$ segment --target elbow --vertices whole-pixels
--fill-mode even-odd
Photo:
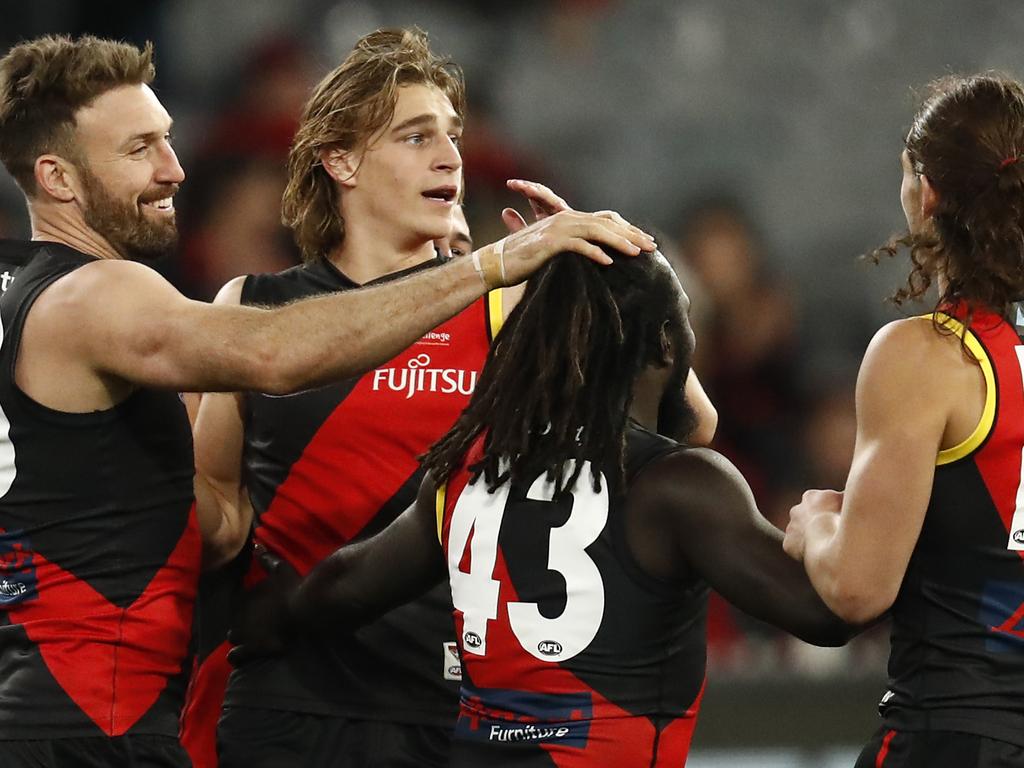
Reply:
[[[858,632],[858,628],[829,611],[825,610],[820,618],[811,626],[793,634],[799,639],[814,646],[825,647],[839,647],[844,645]]]
[[[258,344],[258,350],[250,359],[252,363],[252,379],[256,385],[253,389],[273,395],[288,395],[298,391],[308,384],[308,369],[304,378],[302,375],[303,371],[294,364],[290,354],[278,345],[270,343]]]
[[[823,597],[828,608],[840,619],[850,625],[858,626],[867,624],[876,619],[888,610],[895,600],[896,594],[888,590],[872,589],[859,585],[836,583]]]
[[[234,560],[242,549],[248,537],[248,529],[240,527],[236,530],[227,530],[225,525],[219,530],[211,535],[204,537],[202,544],[202,566],[204,570],[213,570],[221,567]]]

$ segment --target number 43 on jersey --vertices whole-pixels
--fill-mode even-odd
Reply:
[[[577,655],[587,648],[597,634],[604,614],[605,594],[600,571],[586,550],[599,536],[607,523],[609,510],[608,484],[602,477],[601,492],[595,492],[590,482],[590,464],[586,461],[571,495],[571,513],[564,525],[537,531],[538,538],[546,534],[549,538],[547,569],[561,574],[566,586],[565,608],[556,618],[542,616],[536,602],[510,601],[506,606],[510,628],[523,649],[540,660],[554,662],[564,661]],[[500,536],[510,490],[508,483],[493,493],[488,493],[484,481],[478,478],[477,482],[466,486],[452,512],[447,545],[449,572],[454,605],[463,615],[463,653],[486,656],[489,624],[498,618],[501,585],[494,575]],[[553,503],[554,484],[541,475],[531,486],[527,494],[528,501]],[[460,570],[469,546],[469,572]]]

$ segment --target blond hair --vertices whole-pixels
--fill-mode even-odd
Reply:
[[[435,55],[430,49],[427,34],[418,28],[378,30],[361,38],[344,61],[318,84],[307,104],[289,156],[287,186],[283,196],[282,223],[291,229],[305,261],[309,262],[325,255],[344,241],[345,227],[340,213],[337,186],[321,164],[321,152],[326,148],[356,149],[389,123],[393,116],[400,86],[422,83],[436,87],[446,95],[460,118],[464,117],[465,99],[462,71],[453,62]]]

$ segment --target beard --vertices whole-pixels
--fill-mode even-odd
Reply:
[[[681,443],[687,443],[697,425],[698,421],[696,412],[685,396],[685,384],[689,371],[689,365],[677,367],[667,384],[659,404],[657,433]]]
[[[83,208],[83,216],[86,224],[106,239],[122,258],[143,262],[151,262],[169,254],[177,244],[178,234],[174,215],[158,222],[147,218],[139,205],[117,198],[111,194],[101,180],[89,169],[82,166],[80,170],[87,201]],[[177,188],[176,184],[167,186],[166,190],[147,195],[144,199],[154,200],[173,195]]]

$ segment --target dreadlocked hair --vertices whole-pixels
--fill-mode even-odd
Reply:
[[[672,309],[678,302],[677,289],[661,254],[646,253],[630,259],[612,254],[615,264],[605,268],[569,252],[555,257],[530,280],[524,295],[493,344],[470,403],[453,427],[423,456],[423,464],[436,480],[443,481],[458,467],[473,442],[484,432],[483,459],[469,468],[477,477],[481,472],[491,493],[507,481],[523,481],[544,471],[558,494],[576,484],[586,460],[591,462],[594,491],[600,490],[600,474],[621,480],[624,474],[625,433],[635,377],[650,364],[668,364],[661,336],[664,322],[682,323]]]
[[[943,332],[938,313],[949,306],[965,306],[965,325],[969,327],[975,307],[985,307],[1006,317],[1012,303],[1024,297],[1024,86],[1005,76],[990,74],[967,77],[948,76],[929,84],[929,94],[916,115],[906,139],[907,156],[916,173],[926,176],[938,195],[938,205],[930,226],[921,232],[898,235],[869,255],[875,261],[908,248],[912,267],[905,285],[890,298],[896,305],[923,297],[940,273],[945,279],[932,314],[937,328]]]

